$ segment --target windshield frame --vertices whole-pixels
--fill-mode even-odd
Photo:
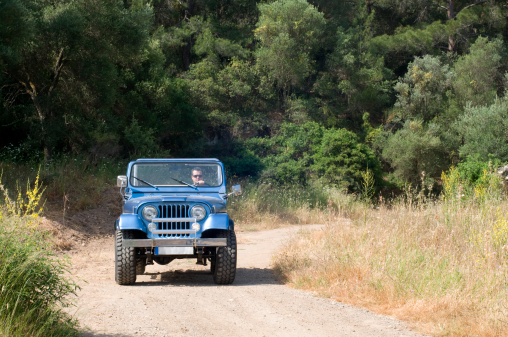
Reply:
[[[128,183],[132,188],[139,189],[149,188],[150,189],[158,189],[191,188],[195,190],[199,188],[218,188],[224,185],[225,180],[224,173],[224,168],[221,162],[217,160],[212,161],[196,160],[159,160],[140,160],[132,162],[129,166],[128,179]],[[139,175],[139,169],[144,166],[161,166],[161,169],[167,169],[168,173],[163,184],[156,181],[152,181],[145,175]],[[208,171],[208,177],[216,176],[217,178],[213,185],[195,185],[191,177],[192,168],[201,167],[204,172]],[[171,166],[175,166],[175,176],[171,175],[170,170]],[[150,186],[145,183],[151,183],[154,186]],[[143,184],[138,183],[144,180]],[[213,181],[209,180],[206,183]]]

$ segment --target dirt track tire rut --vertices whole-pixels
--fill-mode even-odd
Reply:
[[[76,307],[64,309],[79,320],[84,337],[110,336],[115,337],[177,337],[200,336],[216,337],[231,336],[254,337],[264,336],[283,337],[295,336],[318,337],[415,337],[420,336],[406,329],[402,323],[390,318],[376,315],[364,309],[356,308],[285,286],[278,282],[270,265],[272,255],[281,249],[291,235],[312,235],[314,230],[319,230],[320,226],[295,226],[265,231],[236,233],[238,240],[236,278],[231,286],[217,286],[212,279],[209,269],[188,259],[177,259],[168,265],[148,265],[143,275],[138,275],[134,286],[119,286],[113,278],[116,243],[122,238],[118,234],[93,240],[70,252],[72,264],[71,273],[77,278],[79,287]],[[133,277],[135,270],[131,271],[127,280]],[[131,267],[135,265],[133,260],[128,260]]]

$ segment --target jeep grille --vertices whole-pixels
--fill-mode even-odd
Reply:
[[[184,218],[188,217],[190,205],[186,204],[163,204],[158,206],[159,213],[159,217],[164,218]],[[192,222],[158,222],[158,230],[187,230],[191,229]],[[159,234],[160,237],[188,237],[190,234]]]

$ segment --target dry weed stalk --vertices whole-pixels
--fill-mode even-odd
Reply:
[[[436,335],[463,336],[508,336],[508,324],[504,323],[508,314],[508,202],[506,201],[480,203],[474,202],[442,202],[421,204],[402,203],[388,207],[381,205],[379,209],[363,208],[352,225],[337,224],[328,226],[322,233],[299,237],[291,242],[275,259],[278,270],[295,286],[318,291],[324,295],[344,302],[367,307],[378,312],[399,317],[418,324],[421,330]]]

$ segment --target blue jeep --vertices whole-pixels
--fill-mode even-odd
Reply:
[[[236,238],[234,230],[234,223],[229,217],[226,211],[226,203],[229,195],[241,195],[241,187],[235,184],[231,193],[227,194],[224,165],[218,159],[139,159],[129,163],[126,176],[118,176],[117,184],[124,199],[123,213],[115,223],[115,281],[121,285],[135,284],[136,276],[144,273],[146,265],[151,265],[155,262],[164,266],[175,259],[190,258],[196,259],[198,264],[206,266],[209,260],[215,284],[230,284],[235,280],[237,253]]]

